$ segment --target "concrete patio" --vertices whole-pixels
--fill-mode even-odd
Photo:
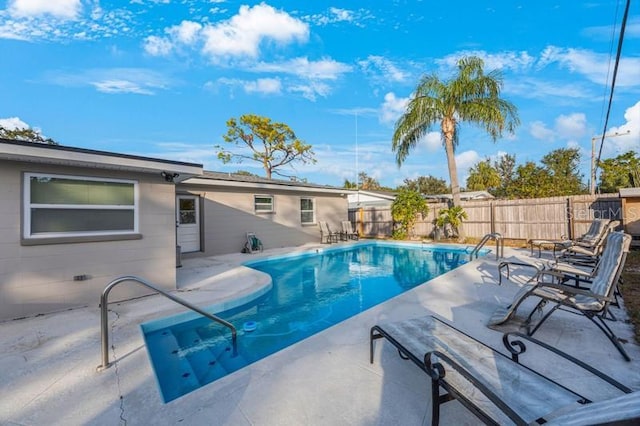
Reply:
[[[430,421],[429,380],[415,365],[401,359],[388,343],[377,342],[375,364],[369,364],[369,329],[374,324],[432,314],[441,316],[494,348],[502,348],[501,332],[487,328],[486,321],[498,306],[509,303],[530,270],[515,269],[511,279],[498,286],[496,257],[492,254],[467,264],[230,375],[166,404],[162,402],[139,327],[140,323],[185,311],[182,307],[157,295],[110,305],[111,360],[118,360],[111,368],[97,373],[96,368],[100,363],[100,313],[97,305],[51,314],[0,323],[0,425],[119,425],[175,424],[188,425],[428,425]],[[178,272],[179,290],[176,294],[201,307],[216,304],[221,310],[235,306],[269,290],[270,280],[262,274],[239,265],[250,258],[315,249],[320,245],[309,245],[290,249],[268,250],[261,254],[237,254],[205,258],[186,258]],[[640,346],[635,344],[631,326],[623,309],[613,308],[618,321],[609,324],[627,343],[623,344],[633,361],[626,362],[604,335],[585,317],[563,312],[553,315],[535,336],[574,355],[617,379],[632,389],[640,390]],[[595,401],[611,396],[590,384],[582,375],[546,362],[543,356],[533,361],[544,372],[580,389],[587,389]],[[446,404],[441,416],[442,424],[478,424],[478,420],[456,402]],[[506,256],[517,252],[506,247]]]

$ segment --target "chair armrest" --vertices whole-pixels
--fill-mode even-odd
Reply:
[[[631,389],[601,371],[570,355],[552,346],[524,333],[518,332],[508,332],[503,335],[503,343],[506,348],[511,354],[512,359],[516,362],[520,363],[519,359],[519,355],[523,354],[526,350],[526,345],[520,340],[512,340],[517,338],[525,340],[549,351],[560,357],[565,359],[587,371],[620,390],[625,393],[632,393]]]
[[[574,286],[570,286],[565,284],[546,282],[539,282],[536,286],[541,287],[554,288],[570,296],[577,295],[581,295],[593,298],[598,300],[605,301],[613,301],[614,298],[594,293],[588,289],[586,289]]]
[[[516,419],[524,422],[518,414],[512,409],[494,392],[486,386],[456,361],[440,351],[432,351],[426,353],[424,357],[424,363],[426,370],[433,382],[437,382],[441,385],[446,386],[444,382],[446,375],[446,371],[441,362],[433,362],[432,357],[443,361],[468,381],[479,391],[489,399],[489,400],[512,420]],[[447,388],[448,392],[454,392],[459,400],[466,406],[466,400],[460,400],[460,395],[455,389]]]

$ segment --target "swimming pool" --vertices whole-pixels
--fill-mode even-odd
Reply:
[[[202,317],[175,323],[169,317],[140,325],[164,402],[168,402],[276,352],[455,268],[469,261],[468,249],[437,246],[375,242],[366,242],[314,252],[247,262],[245,265],[271,275],[273,282],[272,290],[250,303],[215,315],[232,323],[238,329],[238,356],[232,356],[229,330]]]

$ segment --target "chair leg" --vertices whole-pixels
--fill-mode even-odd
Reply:
[[[537,311],[542,311],[543,307],[547,304],[548,300],[542,299],[536,306],[532,311],[527,318],[525,322],[527,329],[527,335],[532,336],[548,318],[552,313],[560,307],[560,304],[556,304],[553,308],[541,318],[531,330],[530,324],[533,314]]]
[[[592,321],[607,337],[613,344],[626,361],[631,361],[631,359],[622,346],[619,339],[611,329],[607,325],[602,317],[598,315],[584,313],[584,315]]]

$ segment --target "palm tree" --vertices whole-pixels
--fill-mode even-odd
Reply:
[[[434,75],[424,76],[418,85],[405,113],[396,122],[391,146],[396,153],[396,160],[399,166],[404,162],[410,151],[436,124],[440,124],[440,130],[447,158],[454,207],[460,205],[460,191],[454,153],[458,142],[459,125],[463,122],[469,122],[483,127],[495,142],[505,129],[511,134],[519,123],[516,107],[511,103],[499,97],[503,85],[502,74],[497,70],[484,74],[484,63],[482,59],[473,56],[461,58],[458,62],[458,75],[450,81],[444,81]]]

